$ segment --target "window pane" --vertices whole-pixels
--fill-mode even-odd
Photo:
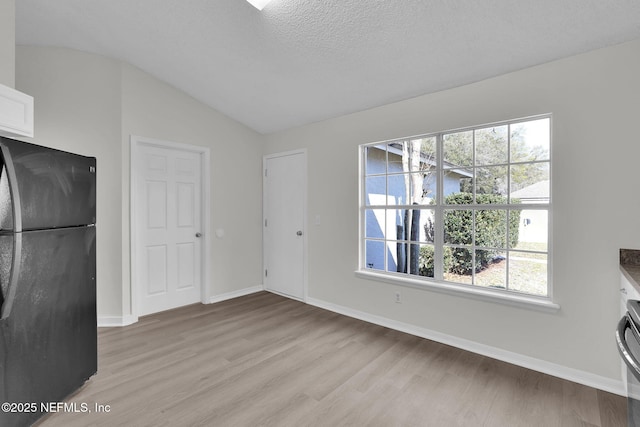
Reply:
[[[545,252],[548,252],[548,210],[529,210],[525,209],[521,211],[511,211],[509,215],[517,219],[518,224],[517,237],[514,247],[516,249]],[[512,225],[514,221],[510,218]],[[517,215],[519,212],[519,218]]]
[[[473,241],[472,237],[473,229],[473,210],[444,210],[444,241],[446,244],[471,245]]]
[[[388,253],[389,260],[388,267],[388,271],[394,272],[405,273],[409,273],[409,262],[408,258],[410,245],[405,242],[397,242],[389,242]]]
[[[434,224],[434,211],[430,209],[389,209],[387,212],[387,229],[389,233],[394,233],[393,236],[388,233],[387,238],[393,239],[426,242],[433,242]]]
[[[469,167],[473,165],[473,131],[469,131],[463,132],[443,135],[443,159],[445,168],[465,167]]]
[[[385,209],[367,209],[365,213],[365,238],[376,238],[383,239],[384,237],[383,227],[385,223]]]
[[[479,266],[475,276],[474,284],[480,286],[506,289],[507,277],[507,264],[505,254],[504,252],[496,252],[480,250],[476,250],[476,262]]]
[[[508,125],[499,126],[475,130],[475,142],[476,152],[475,165],[481,165],[506,164],[508,161],[508,138],[507,140],[508,129]]]
[[[517,200],[521,203],[549,203],[550,187],[549,162],[543,162],[541,163],[534,163],[513,165],[511,168],[511,198]]]
[[[419,245],[419,275],[425,277],[434,277],[434,245]]]
[[[388,157],[388,173],[401,173],[405,171],[405,167],[403,165],[404,154],[404,150],[406,150],[407,143],[401,141],[399,142],[394,142],[387,145]]]
[[[379,241],[365,240],[365,268],[379,270],[384,270],[384,258],[385,246],[383,241]]]
[[[437,177],[435,171],[427,171],[425,172],[410,174],[411,190],[412,197],[411,200],[412,203],[417,203],[421,205],[427,205],[435,203],[437,192]]]
[[[506,232],[507,214],[506,210],[479,210],[475,212],[475,244],[477,247],[490,248],[501,248],[506,249],[507,241],[507,236]],[[516,231],[518,226],[517,222],[512,228]],[[487,259],[483,259],[482,262],[487,261]]]
[[[426,272],[421,265],[422,246],[430,246],[404,242],[397,242],[389,242],[389,254],[388,271],[404,273],[408,274],[425,276]]]
[[[365,171],[366,175],[379,174],[384,174],[386,171],[386,152],[384,146],[365,146]]]
[[[424,209],[421,211],[420,232],[420,241],[425,242],[433,243],[435,239],[436,228],[435,217],[435,211],[430,209]]]
[[[437,179],[435,171],[424,172],[405,174],[389,175],[387,181],[388,200],[387,204],[392,205],[409,205],[413,204],[428,205],[434,203],[437,191]]]
[[[476,203],[480,204],[491,203],[507,203],[507,166],[496,166],[492,167],[476,168]]]
[[[428,137],[426,138],[422,138],[410,141],[409,145],[410,155],[414,156],[419,156],[419,165],[418,170],[421,171],[435,170],[437,165],[436,158],[436,137]]]
[[[392,174],[399,173],[414,173],[418,172],[427,173],[435,173],[437,165],[436,158],[436,141],[435,137],[430,137],[392,143],[388,145],[388,150],[389,166],[388,173]]]
[[[451,194],[462,192],[472,193],[473,175],[473,169],[460,169],[450,169],[444,171],[443,186],[443,194],[445,198]]]
[[[388,200],[387,204],[392,205],[401,205],[410,204],[410,189],[411,183],[408,175],[402,174],[397,175],[391,175],[387,177],[388,187]]]
[[[406,209],[387,209],[387,223],[386,227],[387,233],[387,238],[393,240],[408,240],[409,236],[410,228],[410,218],[406,217]],[[409,226],[405,228],[405,221],[408,221]]]
[[[537,120],[519,123],[511,125],[511,141],[510,139],[511,162],[519,162],[539,160],[547,160],[551,157],[549,155],[550,147],[550,118],[545,118]]]
[[[387,241],[387,271],[394,272],[406,273],[406,260],[407,244],[403,242],[391,241]]]
[[[465,248],[451,247],[449,248],[445,248],[445,264],[444,279],[448,281],[465,284],[472,284],[472,279],[473,251]]]
[[[374,205],[386,205],[386,180],[385,176],[374,176],[365,178],[365,203],[367,206]]]
[[[509,252],[509,289],[515,291],[521,292],[534,295],[547,296],[547,257],[523,252]]]

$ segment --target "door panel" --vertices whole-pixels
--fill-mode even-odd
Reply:
[[[178,220],[177,222],[179,227],[193,227],[194,185],[190,183],[177,183],[178,215]]]
[[[137,284],[139,292],[139,314],[143,315],[165,310],[201,301],[201,240],[195,235],[201,232],[201,174],[200,154],[193,152],[142,144],[139,148],[137,164],[137,193],[134,197],[141,202],[136,209]]]
[[[165,244],[160,246],[149,246],[145,249],[147,253],[146,264],[148,274],[147,279],[147,295],[167,294],[167,248]]]
[[[306,178],[305,173],[305,153],[293,154],[267,158],[265,162],[266,166],[265,189],[265,231],[264,235],[265,253],[265,288],[272,291],[303,300],[305,296],[305,283],[304,230]]]
[[[195,274],[194,276],[195,268],[194,264],[195,254],[195,245],[192,243],[182,243],[177,245],[177,263],[178,275],[177,273],[178,280],[177,287],[180,289],[186,289],[195,286]]]
[[[166,209],[167,199],[167,182],[161,182],[147,181],[147,206],[148,228],[154,228],[165,229],[167,225]]]

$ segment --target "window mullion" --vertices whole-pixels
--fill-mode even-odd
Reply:
[[[444,185],[443,148],[443,133],[436,135],[436,167],[437,193],[436,198],[437,202],[435,206],[434,219],[435,223],[434,232],[434,278],[438,280],[444,280],[444,217],[443,213],[444,197]]]
[[[469,249],[471,252],[471,284],[476,286],[476,228],[476,213],[479,211],[475,207],[471,209],[472,224],[471,229],[471,248]],[[476,161],[477,163],[476,140],[476,131],[475,128],[472,132],[472,169],[473,173],[472,190],[472,203],[474,206],[478,206],[477,195],[477,187],[478,171]]]
[[[509,275],[510,261],[509,263],[510,256],[511,228],[510,224],[511,218],[511,209],[506,209],[506,239],[505,258],[504,262],[506,263],[505,272],[505,287],[508,291],[510,288]]]
[[[389,236],[386,235],[387,226],[388,222],[389,202],[389,157],[388,150],[389,148],[387,144],[385,147],[385,186],[384,209],[384,214],[383,235],[384,239],[383,258],[383,268],[385,272],[389,271],[388,261],[388,257],[387,253],[389,246]]]
[[[506,232],[505,265],[505,286],[506,290],[510,290],[511,286],[509,278],[510,278],[509,272],[510,268],[511,224],[511,209],[507,207],[506,214]],[[512,182],[511,175],[511,123],[509,123],[507,127],[507,160],[508,164],[507,169],[507,205],[511,206],[511,186]]]

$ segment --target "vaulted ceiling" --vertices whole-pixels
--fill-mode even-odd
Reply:
[[[261,12],[242,0],[16,0],[16,44],[66,47],[107,56],[128,62],[165,81],[234,119],[261,133],[269,133],[473,82],[520,69],[640,37],[640,1],[636,0],[322,0],[273,0]]]

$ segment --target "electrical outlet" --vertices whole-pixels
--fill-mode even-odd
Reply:
[[[395,295],[395,301],[396,303],[400,303],[402,302],[401,297],[401,296],[400,292],[396,292]]]

